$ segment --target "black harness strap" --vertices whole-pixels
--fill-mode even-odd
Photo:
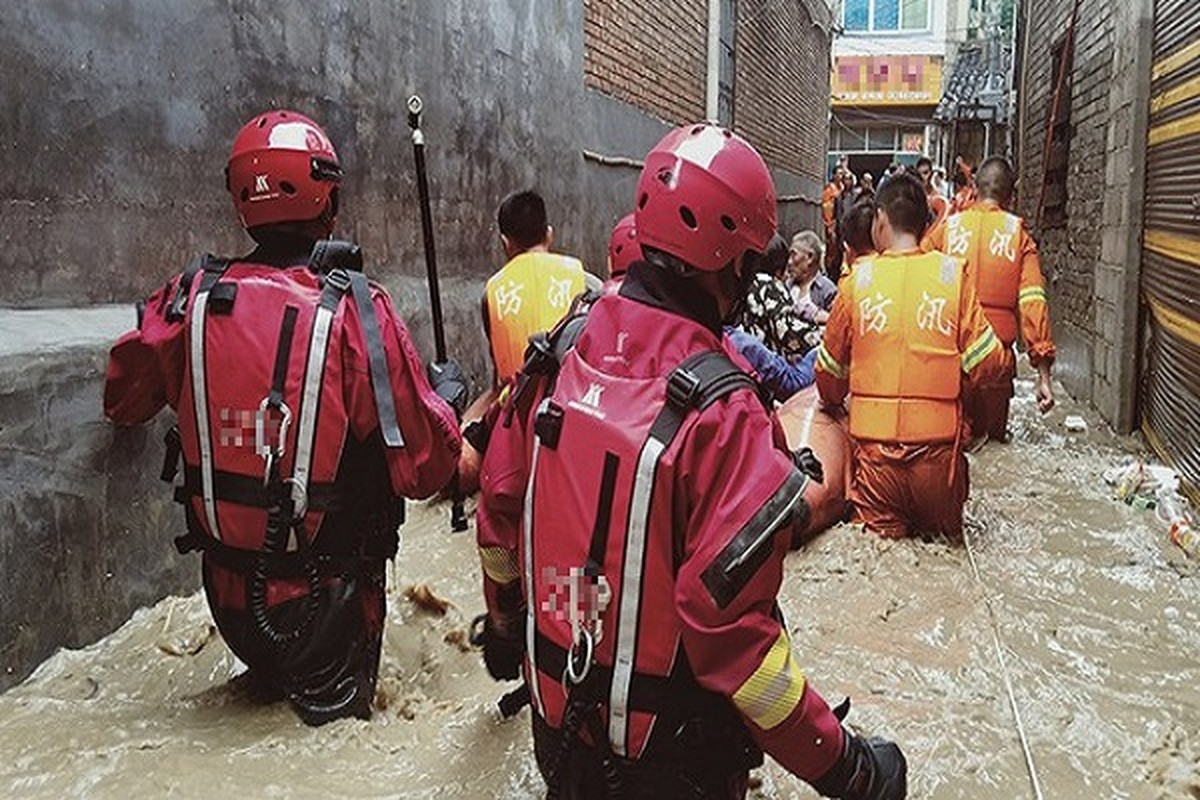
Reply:
[[[177,322],[184,320],[190,292],[191,285],[197,273],[204,269],[208,261],[215,258],[210,254],[205,254],[195,258],[185,269],[181,276],[171,300],[165,317],[168,322]]]
[[[269,494],[261,478],[219,470],[214,470],[214,487],[216,499],[222,501],[255,508],[266,509],[270,504]],[[334,512],[343,510],[345,504],[339,491],[330,483],[315,483],[308,486],[308,510],[319,512]],[[175,488],[175,501],[186,504],[189,498],[203,493],[199,467],[184,465],[184,483]]]
[[[231,264],[231,261],[227,259],[219,259],[207,254],[202,267],[203,274],[197,292],[206,291],[211,290],[214,285],[219,281]],[[187,295],[184,295],[185,309],[186,311],[186,305]]]
[[[288,304],[285,308],[277,346],[270,391],[268,398],[268,405],[273,408],[278,409],[282,406],[283,402],[292,345],[296,323],[299,311],[297,307]]]
[[[565,317],[550,331],[535,334],[529,338],[529,344],[525,352],[525,362],[518,376],[504,415],[504,427],[510,427],[514,414],[536,384],[537,378],[548,375],[552,383],[546,392],[548,396],[552,390],[553,382],[567,353],[575,346],[586,324],[588,308]]]
[[[394,448],[403,448],[404,444],[397,417],[382,336],[373,304],[367,279],[362,272],[350,272],[350,279],[352,292],[362,326],[367,347],[370,375],[383,439],[386,446]]]
[[[676,712],[692,702],[702,699],[708,702],[720,697],[701,688],[689,674],[678,672],[667,675],[653,675],[635,672],[630,687],[630,707],[634,710],[656,715]],[[538,668],[546,674],[559,677],[564,673],[569,655],[568,651],[539,632],[535,632],[535,645]],[[606,697],[612,678],[611,668],[594,662],[588,674],[589,694],[595,693],[598,697]]]
[[[606,452],[595,521],[589,551],[587,568],[599,574],[605,562],[615,485],[620,459],[615,453]]]
[[[190,532],[173,540],[179,554],[200,551],[224,568],[244,575],[254,573],[261,565],[267,578],[294,578],[306,576],[314,563],[322,575],[332,571],[354,570],[394,556],[394,550],[390,551],[386,547],[368,548],[360,554],[282,552],[266,553],[231,547],[203,533]]]

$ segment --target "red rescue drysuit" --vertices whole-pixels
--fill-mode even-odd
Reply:
[[[588,672],[577,691],[589,691],[599,717],[583,736],[645,792],[659,775],[683,774],[707,790],[738,796],[760,747],[798,776],[814,781],[828,771],[843,751],[843,730],[824,700],[805,682],[774,604],[794,526],[806,524],[805,478],[795,469],[779,426],[771,419],[746,376],[729,367],[715,310],[704,297],[683,308],[659,268],[635,262],[619,292],[602,297],[591,310],[575,348],[565,354],[555,379],[543,378],[499,417],[484,456],[478,531],[489,611],[497,627],[526,631],[525,675],[533,696],[535,748],[543,775],[564,771],[576,787],[585,784],[597,764],[587,756],[560,757],[570,681],[564,675],[575,643],[573,673]],[[580,647],[585,640],[595,646],[590,663]]]
[[[123,336],[111,350],[104,396],[105,413],[119,425],[146,423],[166,404],[179,414],[173,454],[170,438],[164,476],[168,480],[181,453],[184,478],[175,495],[184,505],[189,530],[180,549],[203,549],[204,584],[212,613],[228,644],[262,684],[286,695],[306,721],[317,723],[348,714],[367,715],[373,695],[384,616],[383,561],[394,554],[403,497],[427,497],[447,483],[454,470],[460,442],[453,412],[432,390],[408,334],[385,292],[351,269],[320,275],[309,267],[308,242],[296,241],[290,247],[261,248],[243,261],[201,260],[150,297],[138,329]]]

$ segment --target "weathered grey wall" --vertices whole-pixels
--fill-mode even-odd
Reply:
[[[201,251],[235,254],[249,248],[224,189],[223,170],[232,138],[243,121],[267,107],[293,107],[318,119],[334,139],[346,169],[341,233],[363,244],[373,274],[389,287],[424,354],[432,351],[412,151],[405,120],[405,99],[415,90],[426,100],[427,155],[451,349],[477,377],[488,372],[477,310],[483,279],[502,261],[493,220],[497,203],[508,191],[535,185],[547,196],[564,248],[579,249],[583,167],[576,136],[582,100],[582,5],[574,0],[449,0],[435,3],[380,0],[335,4],[280,4],[257,0],[127,0],[102,4],[10,0],[0,25],[0,307],[46,307],[134,301]],[[135,608],[168,592],[196,588],[196,563],[177,558],[168,540],[180,521],[166,488],[155,479],[162,450],[160,429],[116,431],[101,418],[100,398],[105,349],[132,321],[131,306],[105,315],[87,311],[56,313],[54,324],[26,329],[11,318],[0,374],[0,689],[22,676],[57,645],[82,645],[111,629]],[[79,335],[68,347],[46,350],[59,328]]]
[[[19,680],[58,646],[83,646],[120,624],[135,609],[174,591],[193,590],[198,584],[198,561],[176,556],[170,538],[182,532],[181,517],[164,484],[157,480],[166,420],[143,428],[116,430],[102,418],[101,385],[108,343],[134,323],[131,308],[109,306],[85,310],[59,311],[0,311],[0,691]]]
[[[579,254],[591,270],[602,275],[611,224],[631,207],[638,171],[584,160],[583,149],[640,160],[669,124],[583,86],[583,0],[369,0],[324,4],[281,4],[260,0],[112,0],[103,4],[50,0],[7,0],[0,22],[0,413],[0,690],[19,679],[58,645],[83,645],[113,628],[135,608],[170,592],[196,588],[196,559],[178,559],[168,539],[179,531],[180,514],[157,477],[166,415],[148,428],[118,432],[101,418],[101,388],[106,347],[133,322],[132,305],[201,251],[235,255],[250,249],[225,192],[223,174],[229,146],[240,125],[264,108],[287,107],[309,114],[327,128],[346,168],[340,234],[364,245],[370,273],[388,287],[424,356],[432,355],[432,339],[411,145],[405,121],[405,99],[415,90],[425,99],[424,125],[449,348],[478,382],[491,372],[477,310],[483,281],[502,261],[494,219],[496,204],[512,190],[535,186],[546,198],[561,250]],[[788,232],[816,222],[816,206],[798,200],[781,205],[781,226]],[[812,179],[775,169],[780,194],[818,194]]]
[[[266,107],[291,107],[309,114],[327,128],[346,166],[341,233],[362,243],[374,274],[393,288],[424,275],[413,161],[403,107],[408,94],[419,91],[426,101],[425,127],[440,265],[448,280],[450,316],[468,315],[477,328],[477,285],[499,262],[493,210],[504,193],[536,184],[554,209],[564,247],[578,247],[582,168],[576,133],[582,100],[582,4],[573,0],[448,0],[442,3],[380,0],[333,4],[281,4],[258,0],[127,0],[102,4],[10,0],[0,25],[0,199],[0,271],[0,305],[38,307],[134,300],[203,250],[234,254],[247,248],[223,186],[223,170],[233,136],[244,121]],[[419,343],[427,345],[430,332],[413,324]]]

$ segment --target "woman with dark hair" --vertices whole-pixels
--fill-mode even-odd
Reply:
[[[814,330],[799,317],[795,310],[785,275],[788,262],[789,248],[787,240],[776,234],[769,243],[761,260],[758,273],[753,276],[746,300],[742,327],[774,352],[790,360],[801,357],[813,346],[809,336]]]

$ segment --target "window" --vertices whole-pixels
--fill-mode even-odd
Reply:
[[[874,126],[868,129],[868,150],[873,151],[882,151],[891,152],[896,150],[896,137],[897,129],[894,127],[882,127]]]
[[[853,153],[875,153],[922,152],[924,143],[924,131],[920,129],[895,126],[874,124],[867,126],[857,126],[836,122],[830,129],[830,151]]]
[[[925,31],[929,29],[929,8],[930,0],[844,0],[843,27],[846,32],[896,32]]]
[[[1069,35],[1054,47],[1052,54],[1052,78],[1055,82],[1055,88],[1052,92],[1048,110],[1046,147],[1043,178],[1039,208],[1039,223],[1042,228],[1066,227],[1068,212],[1068,191],[1067,180],[1072,129],[1071,121],[1073,54],[1073,42]]]
[[[840,142],[842,150],[847,151],[866,151],[866,129],[859,127],[847,127],[842,129],[841,133]]]
[[[735,54],[737,0],[721,0],[721,13],[719,43],[718,112],[718,122],[729,127],[733,124],[734,110],[734,89],[736,65]]]

